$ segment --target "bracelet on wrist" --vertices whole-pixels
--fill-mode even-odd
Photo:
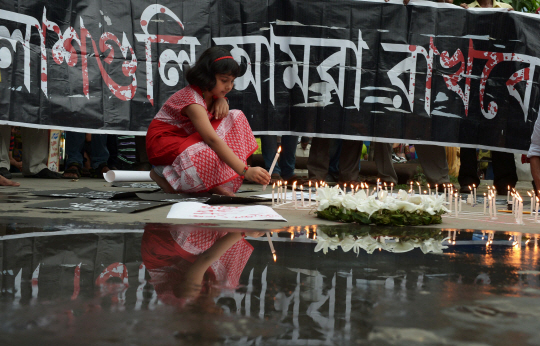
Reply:
[[[250,167],[249,165],[246,165],[244,168],[243,172],[240,174],[240,176],[245,177],[246,172],[247,172]]]

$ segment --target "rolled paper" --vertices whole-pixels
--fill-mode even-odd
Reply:
[[[115,170],[111,170],[103,174],[104,178],[108,183],[115,182],[126,182],[124,181],[133,182],[149,182],[154,181],[150,177],[150,171],[131,171]]]

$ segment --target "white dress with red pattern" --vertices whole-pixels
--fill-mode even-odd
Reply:
[[[237,173],[218,157],[216,153],[203,141],[201,136],[197,133],[189,117],[182,114],[184,108],[192,104],[198,104],[203,106],[212,125],[217,134],[243,162],[257,149],[257,144],[245,115],[239,110],[230,110],[228,116],[219,120],[214,119],[214,115],[210,113],[199,88],[195,86],[187,86],[170,97],[157,114],[149,127],[147,135],[147,151],[150,163],[157,166],[164,166],[163,175],[172,187],[177,191],[190,193],[207,191],[217,186],[223,186],[233,193],[237,191],[242,183],[242,178]]]

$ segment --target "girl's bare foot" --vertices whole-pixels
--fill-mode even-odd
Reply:
[[[208,191],[213,194],[228,196],[233,197],[236,195],[227,189],[222,186],[217,186],[213,188]]]
[[[150,174],[151,179],[155,181],[162,190],[166,193],[178,193],[178,191],[174,190],[164,177],[159,176],[153,169],[151,169]]]
[[[15,182],[4,177],[0,175],[0,186],[12,186],[16,187],[20,186],[20,183],[16,182]]]

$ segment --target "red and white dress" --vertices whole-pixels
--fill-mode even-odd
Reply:
[[[236,172],[220,159],[217,155],[203,140],[188,117],[182,114],[183,109],[192,104],[198,104],[203,106],[212,125],[217,134],[243,162],[257,149],[257,144],[245,115],[239,110],[230,110],[228,116],[219,120],[214,119],[214,115],[209,112],[201,91],[198,87],[190,85],[180,90],[170,97],[157,114],[149,126],[146,139],[149,162],[156,166],[164,166],[163,175],[169,183],[176,191],[190,193],[207,191],[217,186],[222,186],[234,193],[238,190],[242,183],[242,178]]]

